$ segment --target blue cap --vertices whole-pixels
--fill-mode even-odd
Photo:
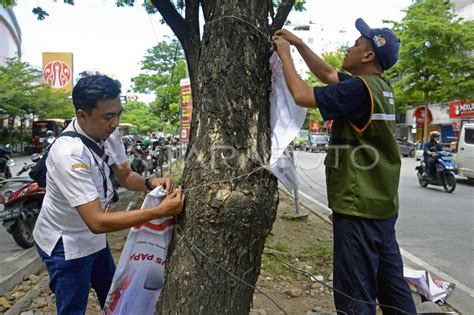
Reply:
[[[375,29],[371,29],[362,18],[358,18],[355,23],[356,28],[362,35],[370,40],[374,49],[376,58],[383,70],[386,70],[392,67],[398,60],[400,41],[391,30],[387,28]]]

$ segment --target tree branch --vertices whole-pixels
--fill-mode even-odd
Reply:
[[[153,5],[155,6],[160,13],[167,24],[172,30],[182,45],[188,40],[191,35],[188,25],[186,22],[173,5],[170,0],[152,0]]]
[[[190,35],[194,37],[194,36],[198,36],[198,38],[200,38],[199,17],[199,4],[200,0],[186,0],[186,7],[185,18],[189,29],[191,34]]]
[[[276,16],[271,28],[272,28],[272,32],[282,28],[287,18],[295,3],[295,0],[283,0],[279,6],[278,9]]]

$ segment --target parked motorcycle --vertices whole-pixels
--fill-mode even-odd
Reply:
[[[6,146],[0,145],[0,179],[11,178],[12,176],[11,169],[15,164],[14,160],[10,158],[11,153],[10,148],[8,143]]]
[[[429,174],[429,170],[424,160],[421,161],[420,165],[416,167],[418,180],[421,187],[427,187],[428,185],[443,186],[444,190],[448,193],[452,193],[456,188],[455,169],[455,164],[452,160],[452,153],[444,151],[440,151],[435,157],[435,164],[436,174]]]
[[[5,206],[0,211],[0,219],[7,231],[11,234],[18,245],[26,249],[34,246],[33,231],[36,220],[39,214],[46,190],[42,188],[28,176],[19,176],[31,169],[41,157],[39,154],[33,154],[31,158],[33,163],[25,165],[17,174],[17,176],[5,180],[0,183],[2,190],[0,197],[0,201]]]
[[[130,162],[132,170],[144,176],[147,170],[147,155],[146,151],[142,148],[141,144],[134,144],[129,148],[129,152],[131,160]]]

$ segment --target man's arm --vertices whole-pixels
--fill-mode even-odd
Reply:
[[[104,212],[101,208],[99,198],[85,204],[77,206],[76,208],[79,214],[92,233],[98,234],[116,231],[132,227],[132,226],[155,219],[176,215],[181,212],[184,202],[184,194],[180,191],[176,190],[171,193],[156,207],[143,209],[135,211]]]
[[[287,85],[294,99],[296,104],[302,107],[317,107],[314,95],[313,88],[301,79],[296,70],[290,53],[290,49],[288,41],[274,35],[273,43],[276,48],[281,60],[282,67]]]
[[[339,82],[338,77],[337,71],[333,69],[330,65],[317,55],[299,38],[295,35],[286,29],[282,29],[275,32],[275,36],[280,37],[288,41],[292,45],[294,45],[297,49],[312,73],[322,82],[328,84],[334,84]]]

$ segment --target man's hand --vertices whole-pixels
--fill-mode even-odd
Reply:
[[[152,178],[150,181],[151,186],[154,188],[158,187],[159,186],[163,186],[163,188],[167,190],[169,194],[170,193],[173,192],[175,189],[174,185],[170,178]]]
[[[301,43],[301,39],[289,31],[285,29],[279,29],[281,30],[277,30],[274,34],[274,37],[279,37],[287,41],[292,45],[297,45]]]
[[[174,191],[168,194],[158,206],[152,209],[153,213],[157,215],[157,218],[160,218],[168,216],[174,216],[179,214],[182,210],[185,201],[185,197],[181,189],[175,189]]]
[[[278,53],[280,57],[280,59],[283,55],[287,55],[290,56],[290,45],[288,41],[278,36],[273,36],[272,39],[272,43],[274,47]]]

